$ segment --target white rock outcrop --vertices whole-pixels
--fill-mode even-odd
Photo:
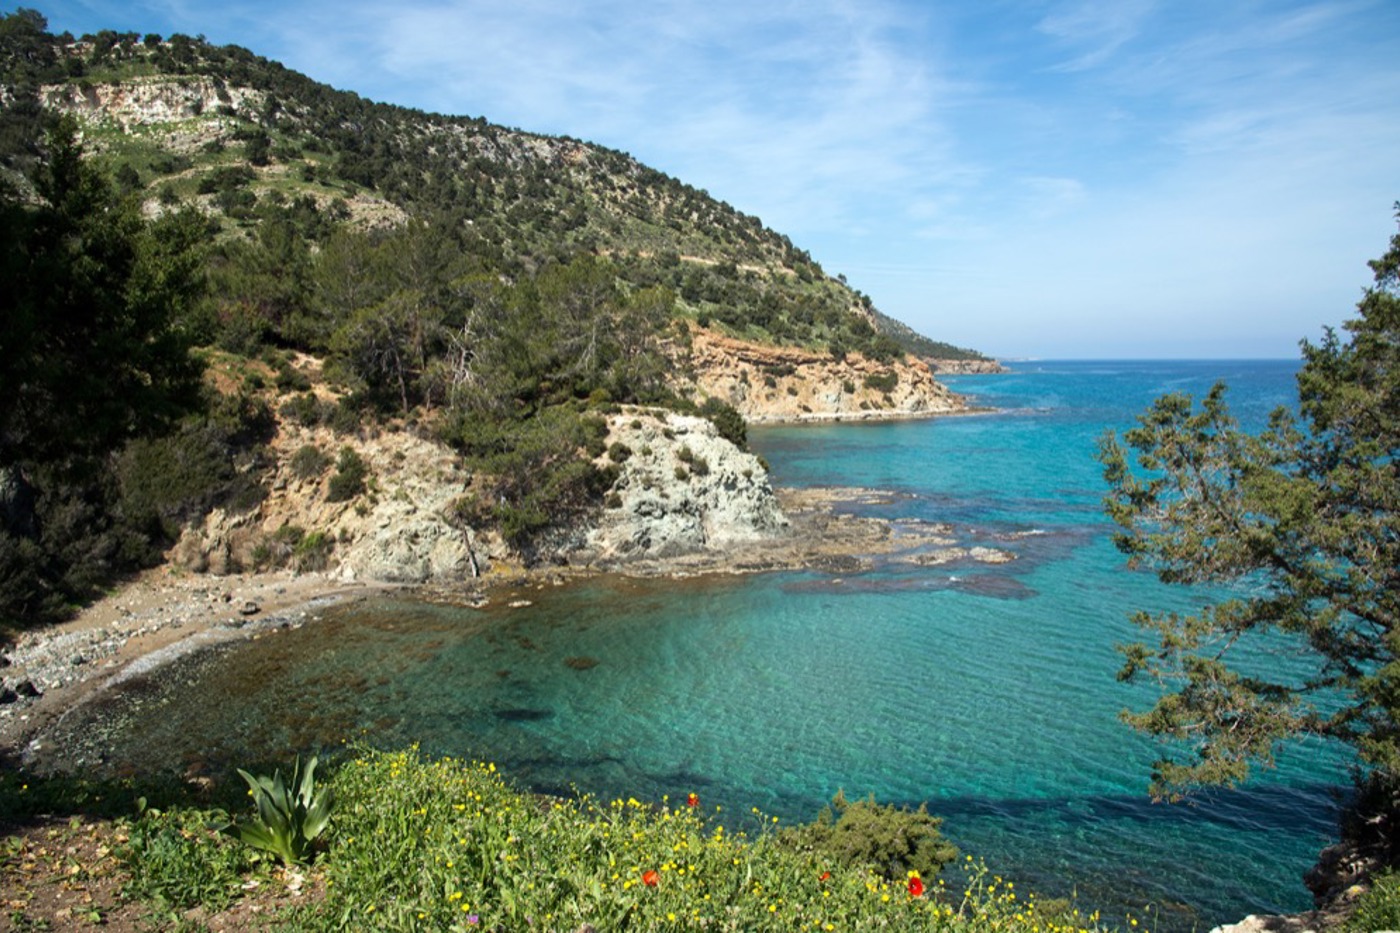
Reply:
[[[783,535],[789,527],[759,457],[741,450],[720,435],[713,423],[704,418],[650,410],[611,416],[608,440],[614,461],[621,457],[620,473],[607,506],[584,537],[578,556],[604,563],[620,563],[632,559],[663,558]]]

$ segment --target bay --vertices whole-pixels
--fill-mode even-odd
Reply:
[[[947,379],[992,412],[933,420],[752,428],[752,446],[770,462],[776,485],[860,487],[879,494],[855,496],[842,509],[889,518],[896,526],[947,522],[960,544],[998,548],[1016,556],[1010,563],[919,566],[889,558],[862,575],[791,573],[644,581],[613,578],[528,593],[529,606],[471,610],[386,599],[349,607],[306,627],[190,660],[105,702],[99,720],[73,725],[74,756],[86,742],[111,765],[156,768],[197,758],[220,766],[287,759],[295,749],[327,748],[350,739],[490,760],[531,788],[658,801],[695,792],[735,828],[810,819],[836,791],[912,806],[926,800],[953,841],[1020,885],[1117,916],[1145,916],[1160,929],[1205,929],[1252,914],[1310,907],[1301,876],[1333,832],[1347,758],[1339,749],[1304,743],[1286,750],[1278,767],[1237,791],[1209,794],[1186,807],[1151,803],[1145,793],[1151,763],[1161,750],[1119,723],[1119,710],[1149,705],[1153,691],[1116,682],[1117,644],[1134,638],[1131,609],[1193,608],[1209,595],[1164,587],[1148,574],[1128,571],[1110,542],[1094,445],[1105,430],[1121,430],[1158,395],[1172,390],[1200,394],[1225,378],[1236,415],[1252,426],[1293,396],[1294,361],[1024,362],[1012,374]],[[1286,645],[1274,645],[1257,663],[1292,664]]]

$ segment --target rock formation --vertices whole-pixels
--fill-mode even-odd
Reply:
[[[886,363],[851,354],[839,359],[827,352],[797,348],[752,344],[699,328],[693,335],[690,356],[695,385],[703,395],[717,397],[734,406],[750,422],[825,420],[864,420],[952,413],[968,410],[965,400],[935,380],[928,366],[910,357]]]
[[[608,442],[614,459],[621,457],[621,472],[606,507],[575,552],[577,558],[609,565],[630,559],[664,557],[752,541],[780,534],[789,527],[770,485],[766,469],[755,455],[742,451],[721,436],[708,419],[649,409],[610,417]]]

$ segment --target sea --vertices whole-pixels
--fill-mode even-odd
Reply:
[[[1125,565],[1102,509],[1105,487],[1094,452],[1105,432],[1122,432],[1162,393],[1202,394],[1223,379],[1233,413],[1245,427],[1260,427],[1272,409],[1294,403],[1297,361],[1020,361],[1007,374],[947,377],[979,413],[921,420],[752,427],[750,445],[768,461],[775,485],[854,489],[837,510],[889,519],[896,534],[936,527],[960,548],[993,548],[1015,558],[1003,563],[910,561],[896,548],[859,572],[782,572],[654,580],[613,577],[527,591],[484,610],[383,598],[326,612],[313,624],[199,656],[128,688],[69,726],[113,765],[161,767],[289,760],[295,751],[334,750],[348,740],[491,761],[520,785],[548,792],[672,802],[694,792],[734,829],[811,820],[836,793],[904,806],[926,804],[954,843],[1021,887],[1161,930],[1203,930],[1256,913],[1297,911],[1312,906],[1301,877],[1334,835],[1352,761],[1344,749],[1309,740],[1280,748],[1276,767],[1258,772],[1237,789],[1208,792],[1180,804],[1154,803],[1147,792],[1153,761],[1172,750],[1124,726],[1119,713],[1151,706],[1155,685],[1119,683],[1120,644],[1141,638],[1129,616],[1137,609],[1191,611],[1221,594],[1168,586]],[[1272,666],[1304,663],[1293,644],[1262,645],[1245,662]]]

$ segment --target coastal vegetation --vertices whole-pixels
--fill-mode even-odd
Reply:
[[[140,904],[149,923],[183,930],[277,892],[281,898],[259,920],[260,928],[309,931],[353,928],[396,930],[791,930],[1086,931],[1107,928],[1096,914],[1083,914],[1069,901],[1040,899],[940,840],[936,821],[922,812],[840,801],[832,814],[810,826],[784,827],[762,813],[725,814],[686,789],[652,807],[633,800],[546,799],[518,791],[489,763],[426,757],[415,749],[380,753],[361,749],[344,758],[329,778],[316,780],[314,794],[334,794],[333,817],[307,853],[315,857],[309,867],[288,868],[279,856],[241,844],[228,828],[246,819],[247,799],[217,786],[200,801],[179,785],[102,784],[0,773],[0,824],[14,826],[43,815],[62,816],[49,840],[91,833],[95,819],[106,819],[125,902]],[[16,927],[43,920],[15,898],[8,909]],[[35,855],[18,843],[0,854],[5,870]],[[105,906],[88,907],[102,923]]]
[[[1170,741],[1171,755],[1155,763],[1153,793],[1173,798],[1202,785],[1234,785],[1273,763],[1276,748],[1287,739],[1308,736],[1346,742],[1359,754],[1358,795],[1347,825],[1347,838],[1383,866],[1396,863],[1400,803],[1400,382],[1400,234],[1382,257],[1369,263],[1375,275],[1343,337],[1328,329],[1319,345],[1304,341],[1296,412],[1280,407],[1257,436],[1242,431],[1229,412],[1226,387],[1218,384],[1198,406],[1180,393],[1163,397],[1121,438],[1105,437],[1100,453],[1110,490],[1106,509],[1122,529],[1115,540],[1133,566],[1152,569],[1167,584],[1223,584],[1222,597],[1193,614],[1139,612],[1134,618],[1152,640],[1125,646],[1121,680],[1150,679],[1166,688],[1152,709],[1124,716],[1133,727]]]

